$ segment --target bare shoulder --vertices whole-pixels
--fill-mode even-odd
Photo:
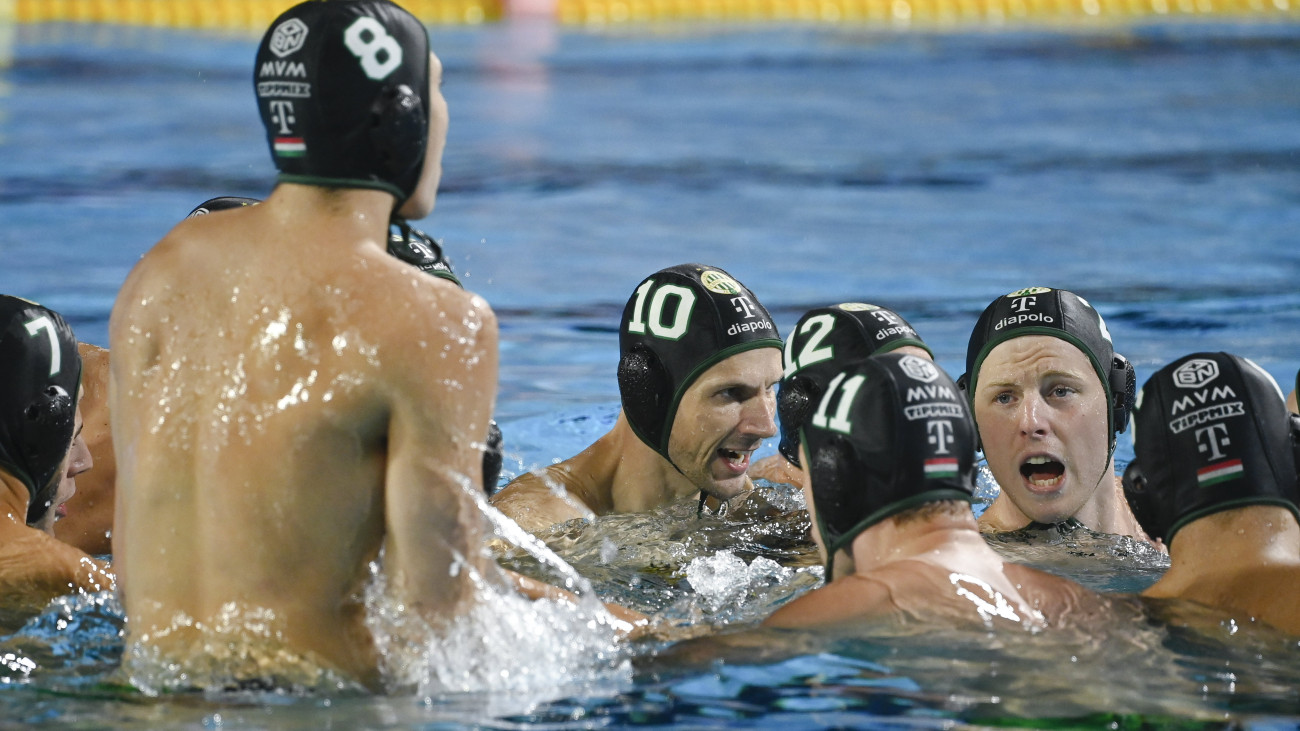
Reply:
[[[749,470],[749,476],[754,480],[763,479],[773,483],[786,484],[798,487],[803,487],[803,474],[801,470],[791,464],[780,454],[765,457],[753,463]]]
[[[98,383],[102,383],[107,368],[108,368],[110,351],[106,348],[84,342],[78,342],[78,351],[83,363],[83,380],[93,380]]]
[[[375,254],[369,270],[361,274],[353,274],[340,283],[369,306],[363,311],[358,311],[355,316],[364,319],[369,331],[384,334],[387,348],[405,349],[430,363],[451,362],[450,352],[473,352],[487,345],[495,347],[498,327],[495,314],[485,299],[446,280],[428,275],[384,253]],[[477,362],[471,361],[466,365],[477,366]]]
[[[898,612],[887,584],[861,576],[854,575],[842,578],[805,594],[781,607],[763,622],[764,627],[798,628],[832,627],[850,624],[878,622],[893,616]]]
[[[1088,615],[1103,611],[1109,605],[1106,597],[1071,580],[1054,574],[1019,564],[1005,563],[1003,573],[1020,587],[1022,594],[1028,599],[1051,621],[1067,616]]]
[[[14,536],[0,545],[0,584],[6,597],[20,603],[35,602],[42,604],[50,599],[80,590],[97,591],[112,589],[114,585],[113,577],[105,565],[79,550],[34,529],[25,529],[21,535]]]
[[[595,516],[590,507],[570,490],[565,478],[572,476],[562,463],[540,470],[527,473],[518,477],[491,498],[491,504],[526,530],[535,533],[544,531],[556,524],[575,519],[585,519]]]

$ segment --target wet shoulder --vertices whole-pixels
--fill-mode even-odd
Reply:
[[[1013,563],[1005,563],[1004,574],[1018,586],[1023,598],[1032,604],[1052,626],[1059,626],[1064,622],[1086,622],[1101,620],[1115,611],[1114,603],[1107,597],[1069,579],[1031,567]]]
[[[52,598],[81,590],[92,591],[113,589],[112,579],[102,564],[79,550],[34,529],[27,529],[18,535],[11,535],[0,546],[0,591],[5,607],[26,606],[36,602],[42,606]]]

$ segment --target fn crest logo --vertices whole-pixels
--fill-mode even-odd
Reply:
[[[1220,373],[1218,364],[1215,360],[1203,359],[1193,359],[1178,367],[1172,374],[1174,384],[1180,388],[1189,389],[1201,388],[1216,379]]]
[[[296,52],[303,47],[308,31],[306,24],[300,18],[292,18],[277,26],[268,44],[269,50],[279,58],[283,58]]]

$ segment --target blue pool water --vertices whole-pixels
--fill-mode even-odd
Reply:
[[[494,304],[503,326],[498,408],[514,472],[571,455],[609,422],[615,405],[616,322],[625,299],[644,273],[685,260],[721,265],[753,289],[787,330],[807,307],[853,299],[888,304],[911,320],[952,374],[962,372],[967,332],[985,303],[1028,284],[1073,288],[1097,306],[1142,380],[1167,361],[1193,350],[1227,350],[1253,358],[1288,387],[1300,365],[1300,27],[1296,24],[1198,24],[908,34],[848,27],[732,29],[685,27],[586,32],[523,24],[432,31],[452,116],[442,195],[426,228],[440,238],[467,285]],[[635,674],[601,684],[512,696],[139,698],[112,686],[120,622],[109,597],[57,607],[16,635],[0,639],[0,723],[133,728],[364,728],[685,726],[790,728],[995,726],[1134,727],[1139,722],[1214,727],[1230,716],[1254,728],[1290,727],[1300,720],[1300,651],[1294,640],[1206,621],[1201,635],[1141,619],[1109,632],[1016,643],[971,636],[833,641],[780,635],[759,638],[765,653],[666,641],[635,651]],[[11,67],[0,71],[0,291],[35,299],[68,315],[82,340],[103,344],[115,291],[135,260],[198,202],[220,194],[265,196],[273,175],[251,94],[252,37],[119,28],[19,26]],[[673,618],[678,626],[743,626],[791,591],[816,582],[792,525],[776,531],[715,521],[669,536],[687,517],[669,512],[640,523],[611,520],[553,545],[602,588]],[[1072,537],[1043,562],[1098,588],[1130,591],[1153,578],[1153,568],[1093,539]],[[682,580],[683,566],[760,558],[796,566],[791,575],[769,568],[706,596],[704,579]],[[650,546],[611,562],[608,539],[631,536]]]

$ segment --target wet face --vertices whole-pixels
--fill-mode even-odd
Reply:
[[[1024,336],[998,344],[985,359],[974,386],[974,412],[989,467],[1008,499],[1029,519],[1043,523],[1057,523],[1075,515],[1090,504],[1101,485],[1113,485],[1105,391],[1086,354],[1066,341],[1048,336]]]
[[[748,488],[747,472],[752,454],[764,440],[775,435],[775,387],[782,375],[781,350],[765,347],[739,353],[712,366],[689,387],[682,398],[675,416],[669,441],[669,454],[674,464],[704,493],[725,501]]]
[[[33,527],[52,535],[55,522],[66,515],[66,504],[76,493],[75,477],[91,469],[93,462],[89,449],[82,436],[83,422],[81,411],[78,406],[75,416],[74,436],[65,459],[60,477],[60,483],[51,507]]]
[[[398,211],[398,215],[409,220],[418,220],[428,215],[433,210],[442,170],[441,163],[447,135],[449,120],[447,103],[441,92],[442,74],[441,62],[435,54],[430,53],[429,121],[428,140],[421,178],[415,190]]]

